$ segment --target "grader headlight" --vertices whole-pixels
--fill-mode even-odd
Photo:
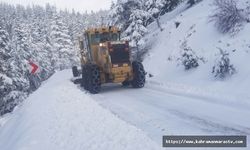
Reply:
[[[105,47],[105,44],[104,43],[100,43],[99,46],[101,47]]]

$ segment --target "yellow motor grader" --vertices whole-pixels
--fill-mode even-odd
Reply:
[[[145,73],[143,65],[137,61],[131,61],[130,56],[129,42],[120,40],[120,30],[116,27],[111,26],[107,27],[92,28],[85,30],[79,38],[78,38],[81,57],[81,71],[77,70],[76,66],[72,67],[73,75],[75,77],[82,75],[82,77],[78,80],[83,88],[87,90],[93,94],[99,93],[101,89],[101,85],[107,83],[121,83],[125,86],[131,85],[135,88],[140,88],[144,87],[145,81]]]

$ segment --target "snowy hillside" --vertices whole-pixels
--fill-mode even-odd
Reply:
[[[158,81],[160,83],[173,84],[177,86],[183,86],[184,89],[203,91],[207,94],[218,95],[222,95],[234,99],[235,102],[244,103],[242,104],[249,103],[250,95],[247,89],[250,87],[250,68],[246,65],[250,63],[250,42],[249,38],[250,28],[250,24],[246,24],[243,29],[237,35],[233,37],[228,34],[222,34],[218,32],[213,23],[209,17],[213,14],[215,8],[211,5],[213,1],[205,0],[204,1],[189,9],[180,14],[186,6],[180,6],[173,12],[162,17],[161,21],[165,29],[163,32],[156,31],[149,35],[146,39],[149,39],[149,43],[153,42],[153,48],[145,59],[144,63],[148,72],[154,75],[153,79]],[[222,49],[228,52],[231,63],[236,69],[236,74],[223,80],[217,79],[212,75],[212,70],[219,53],[219,49]],[[203,58],[203,61],[199,61],[199,67],[186,71],[177,59],[181,57],[182,44],[186,41],[187,47],[190,47],[198,56]],[[149,27],[152,28],[156,28],[155,23]],[[181,23],[177,29],[176,26],[177,22]],[[245,4],[245,1],[240,1],[244,4]]]

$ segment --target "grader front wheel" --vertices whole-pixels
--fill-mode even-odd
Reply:
[[[101,89],[101,83],[100,74],[100,70],[98,66],[94,64],[91,64],[86,66],[86,77],[85,82],[86,80],[85,84],[86,82],[86,88],[90,93],[95,94],[99,93]]]

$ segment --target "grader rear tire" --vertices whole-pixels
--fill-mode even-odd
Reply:
[[[136,61],[135,60],[132,64],[133,69],[134,77],[131,83],[134,88],[140,88],[144,87],[145,83],[145,73],[144,68],[142,64],[142,63]]]
[[[73,77],[78,77],[79,76],[79,72],[78,71],[77,66],[73,66],[72,69]]]
[[[84,87],[85,90],[89,90],[87,88],[87,81],[86,83],[87,79],[87,74],[86,70],[87,72],[86,67],[87,69],[86,65],[83,65],[82,68],[82,79],[81,86]]]
[[[130,82],[129,81],[126,81],[122,82],[122,84],[125,88],[126,87],[130,85]]]

